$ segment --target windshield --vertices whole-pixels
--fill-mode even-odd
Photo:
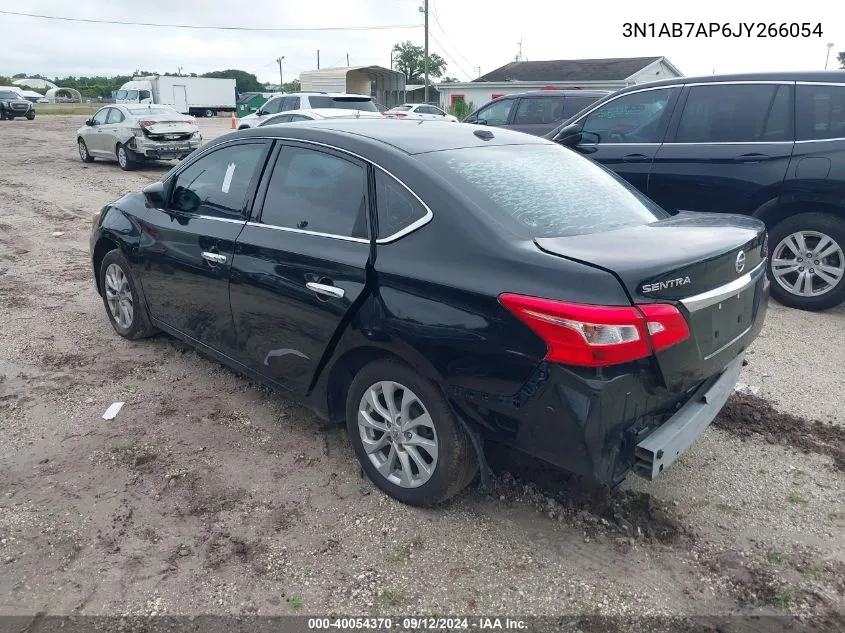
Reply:
[[[138,90],[117,90],[114,97],[118,100],[134,100],[138,98]]]
[[[667,213],[615,174],[570,150],[554,145],[533,144],[457,149],[419,155],[420,160],[432,167],[485,211],[527,238],[536,238],[581,235],[646,224],[667,217]]]
[[[342,97],[320,96],[309,96],[309,101],[313,109],[326,108],[357,110],[374,112],[378,111],[372,99],[365,97]]]
[[[412,106],[408,105],[401,105],[403,106],[398,106],[393,108],[390,110],[391,112],[398,111],[406,111],[411,110]]]
[[[21,97],[16,93],[12,91],[0,91],[0,98],[5,99],[20,99]]]
[[[136,116],[147,116],[170,115],[174,115],[178,114],[176,111],[168,108],[160,107],[149,107],[145,106],[143,107],[128,107],[126,108],[129,113]]]

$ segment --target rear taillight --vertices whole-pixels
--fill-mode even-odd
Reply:
[[[392,115],[400,118],[407,117],[407,114],[403,112],[397,112]]]
[[[155,121],[147,120],[141,120],[140,123],[139,123],[141,127],[145,128],[152,127],[155,123]]]
[[[653,304],[641,306],[605,306],[578,304],[507,293],[499,296],[500,303],[543,339],[547,345],[546,360],[564,364],[593,367],[608,366],[632,361],[647,357],[653,352],[663,350],[688,338],[689,330],[683,315],[674,306],[667,304]]]

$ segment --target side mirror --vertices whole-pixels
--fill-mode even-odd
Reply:
[[[143,189],[142,191],[149,205],[157,208],[161,208],[165,206],[165,189],[162,181],[156,181]]]
[[[577,123],[573,123],[562,128],[555,134],[551,140],[567,147],[575,147],[581,142],[583,135],[581,125]]]
[[[266,113],[263,111],[264,110],[260,108],[254,112],[258,116],[262,116]]]
[[[179,187],[174,191],[173,200],[173,210],[190,213],[195,211],[200,207],[201,201],[198,195],[189,189]]]
[[[85,121],[85,125],[89,126],[93,126],[94,124],[93,118],[90,118]]]
[[[487,120],[478,118],[473,121],[474,124],[481,125],[487,125]]]

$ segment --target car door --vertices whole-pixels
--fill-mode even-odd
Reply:
[[[647,195],[669,211],[679,210],[750,213],[769,200],[777,197],[787,169],[794,145],[793,122],[793,102],[794,82],[730,82],[692,85],[685,89],[665,141],[656,154],[649,178]]]
[[[272,169],[266,169],[261,188],[263,200],[256,203],[257,215],[246,226],[237,241],[232,267],[231,300],[238,345],[238,360],[294,393],[305,393],[332,338],[365,287],[370,252],[368,167],[357,159],[342,152],[305,144],[287,143],[278,147]]]
[[[555,128],[557,124],[563,120],[564,97],[559,95],[533,95],[521,97],[518,101],[512,122],[507,128],[534,135],[543,135]]]
[[[103,152],[109,152],[112,156],[116,156],[116,147],[118,143],[126,140],[121,137],[121,132],[124,130],[123,125],[126,117],[120,109],[116,107],[111,107],[108,111],[106,122],[101,128],[102,132],[101,139],[103,143]]]
[[[90,132],[84,137],[88,150],[91,155],[102,156],[106,155],[107,137],[104,131],[109,113],[113,108],[107,107],[98,111],[92,118],[93,125],[90,128]]]
[[[651,163],[659,148],[680,90],[677,86],[645,89],[623,94],[592,109],[578,120],[582,128],[582,141],[574,148],[579,152],[611,169],[644,193],[647,189]]]
[[[506,126],[510,122],[513,109],[518,99],[505,97],[494,101],[488,104],[480,109],[466,120],[467,123],[473,123],[481,125],[496,126]]]
[[[220,146],[196,159],[169,178],[166,184],[168,199],[165,208],[151,209],[145,218],[138,256],[141,263],[141,282],[151,316],[169,328],[224,353],[231,354],[235,344],[229,300],[229,277],[235,240],[245,225],[247,214],[269,146],[269,141],[246,140]]]

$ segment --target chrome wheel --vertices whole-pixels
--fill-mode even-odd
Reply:
[[[126,169],[128,162],[128,156],[126,150],[123,146],[119,146],[117,152],[117,156],[119,165],[122,169]]]
[[[86,144],[81,139],[78,143],[78,149],[80,157],[83,161],[87,161],[89,155]]]
[[[404,488],[416,488],[426,483],[434,473],[438,460],[438,440],[432,419],[426,408],[415,393],[403,385],[392,381],[379,381],[366,390],[358,407],[358,427],[361,440],[368,458],[382,476],[392,483]]]
[[[133,322],[134,308],[131,289],[127,278],[120,266],[116,264],[109,264],[104,277],[106,298],[112,318],[119,327],[125,330],[130,328]]]
[[[798,231],[788,235],[779,242],[773,251],[771,263],[772,274],[776,282],[787,291],[795,295],[806,297],[820,296],[835,288],[845,275],[845,254],[841,245],[828,235],[815,231]]]

